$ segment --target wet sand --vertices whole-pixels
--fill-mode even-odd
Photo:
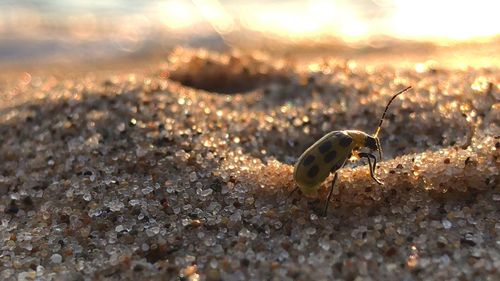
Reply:
[[[0,280],[179,280],[445,280],[494,280],[500,276],[500,89],[499,68],[449,68],[433,63],[422,63],[410,68],[393,64],[367,65],[352,59],[326,58],[306,67],[263,55],[225,54],[179,49],[150,67],[74,73],[39,73],[4,75],[0,87],[0,197],[2,250],[0,256]],[[318,216],[332,178],[328,177],[316,198],[307,198],[298,193],[288,197],[294,186],[292,177],[293,165],[302,152],[328,131],[354,128],[372,133],[389,97],[409,84],[414,88],[394,101],[380,135],[384,157],[376,172],[385,185],[380,186],[371,180],[366,163],[354,161],[341,170],[327,217]]]

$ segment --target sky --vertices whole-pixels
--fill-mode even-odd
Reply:
[[[110,0],[105,1],[93,0],[45,0],[33,1],[0,0],[0,30],[31,21],[31,25],[58,21],[61,25],[85,20],[102,24],[121,24],[124,18],[129,18],[128,22],[147,21],[149,25],[177,32],[195,33],[195,26],[202,24],[211,26],[218,32],[227,33],[249,29],[279,37],[298,38],[315,38],[327,36],[337,36],[349,41],[355,41],[381,35],[407,39],[428,40],[463,40],[500,35],[500,21],[496,13],[500,10],[500,1],[482,0],[469,1],[459,0],[321,0],[283,0],[259,1],[227,0],[168,0],[164,1]]]
[[[362,46],[380,38],[431,42],[446,45],[452,42],[479,42],[498,39],[500,35],[500,20],[497,14],[500,9],[500,1],[482,0],[467,1],[461,0],[278,0],[262,1],[227,0],[154,0],[148,1],[126,0],[0,0],[0,60],[30,60],[34,58],[73,55],[98,57],[113,54],[117,51],[133,53],[152,45],[158,45],[165,49],[177,44],[190,44],[199,47],[221,44],[231,45],[235,42],[244,42],[261,38],[274,42],[319,44],[339,41],[355,46]]]

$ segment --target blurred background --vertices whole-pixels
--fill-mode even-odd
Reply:
[[[500,49],[500,1],[482,0],[465,1],[455,0],[282,0],[260,1],[228,0],[155,0],[150,1],[122,0],[0,0],[0,65],[9,67],[26,65],[90,63],[117,60],[154,59],[165,55],[175,46],[184,46],[222,51],[233,49],[253,51],[257,50],[286,57],[291,56],[300,60],[322,56],[333,56],[365,60],[411,64],[420,61],[435,60],[453,66],[498,66]]]

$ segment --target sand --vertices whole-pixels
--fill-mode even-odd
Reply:
[[[410,68],[387,65],[367,66],[359,62],[331,57],[305,66],[265,56],[236,53],[215,54],[202,50],[177,49],[160,63],[140,69],[71,74],[29,73],[4,77],[0,86],[0,194],[1,226],[0,279],[5,280],[441,280],[499,280],[500,270],[500,73],[498,68],[455,68],[423,63]],[[354,160],[341,170],[327,216],[319,216],[332,175],[326,180],[316,198],[307,198],[298,193],[288,196],[294,186],[292,175],[293,165],[302,152],[323,135],[331,130],[357,129],[372,133],[389,97],[409,84],[414,88],[400,97],[392,105],[380,134],[384,155],[376,173],[385,184],[379,187],[370,177],[366,162]]]

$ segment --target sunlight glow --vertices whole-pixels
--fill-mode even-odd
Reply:
[[[196,12],[195,8],[190,2],[186,1],[178,0],[173,1],[159,2],[157,9],[158,15],[160,22],[166,26],[171,29],[183,29],[193,25],[197,22],[201,20],[200,16]]]
[[[404,0],[394,0],[394,5],[395,9],[392,17],[388,22],[388,28],[397,36],[415,39],[440,39],[463,40],[470,39],[476,37],[492,36],[500,34],[500,23],[498,19],[498,11],[500,11],[500,2],[487,0],[465,1],[443,0],[439,1],[427,0],[418,1]]]
[[[349,42],[367,40],[373,37],[386,36],[407,39],[439,41],[462,40],[469,40],[473,38],[493,36],[500,34],[500,26],[496,15],[500,9],[500,2],[487,0],[467,1],[443,0],[438,1],[428,0],[417,1],[409,0],[381,0],[362,2],[313,0],[309,1],[291,1],[284,4],[271,2],[265,5],[253,4],[244,4],[237,11],[236,16],[241,18],[243,26],[251,30],[286,38],[316,39],[326,37],[337,37]]]
[[[233,31],[235,23],[232,17],[225,9],[218,0],[192,0],[193,4],[197,7],[199,11],[218,33],[224,34]]]
[[[354,38],[365,35],[369,30],[366,24],[360,20],[359,16],[351,9],[338,3],[336,4],[331,1],[305,1],[290,3],[286,5],[269,4],[265,7],[257,5],[245,5],[245,14],[242,14],[242,20],[244,27],[256,31],[272,34],[276,36],[294,39],[298,38],[305,39],[319,39],[323,37],[328,37],[337,36],[344,37],[348,40]]]
[[[265,31],[279,35],[294,37],[295,36],[302,36],[318,32],[321,26],[318,22],[314,21],[309,15],[299,14],[293,12],[283,13],[275,13],[274,10],[255,14],[252,19],[247,21],[248,27],[256,31]]]
[[[244,34],[245,30],[255,32],[272,37],[288,40],[309,40],[317,42],[327,42],[335,38],[350,43],[365,42],[382,37],[416,40],[426,40],[442,43],[453,41],[475,40],[500,35],[500,26],[496,14],[500,9],[500,1],[480,0],[473,1],[459,0],[423,0],[419,1],[407,0],[368,0],[358,1],[336,0],[299,0],[269,1],[264,4],[256,1],[183,0],[166,0],[158,3],[154,12],[160,23],[171,31],[186,32],[210,32],[205,27],[212,28],[226,39],[228,34]]]

